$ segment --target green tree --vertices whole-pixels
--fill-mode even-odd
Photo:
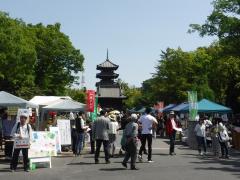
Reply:
[[[73,74],[83,70],[83,64],[84,58],[80,51],[74,48],[68,37],[64,33],[60,32],[60,24],[58,23],[54,25],[43,26],[42,24],[38,24],[34,26],[29,24],[29,28],[35,33],[35,44],[37,55],[37,62],[35,68],[35,77],[36,75],[35,82],[36,86],[46,95],[62,95],[65,93],[66,87],[69,87],[76,79],[78,77]]]
[[[86,94],[85,90],[81,89],[74,89],[68,88],[66,91],[66,95],[69,96],[74,100],[82,103],[86,103]]]
[[[10,18],[8,14],[0,11],[0,90],[4,90],[27,99],[32,97],[37,94],[40,95],[64,95],[67,88],[71,86],[77,79],[76,73],[83,70],[83,64],[84,58],[80,51],[80,50],[74,48],[68,36],[61,32],[59,23],[52,25],[43,26],[42,24],[33,25],[31,24],[25,24],[22,20]]]
[[[214,0],[213,3],[213,9],[212,13],[208,16],[206,21],[203,25],[195,24],[190,24],[191,30],[188,32],[199,32],[200,36],[214,36],[218,37],[220,50],[217,55],[218,59],[214,63],[215,66],[213,68],[217,70],[212,74],[211,81],[213,82],[220,77],[225,84],[219,83],[217,87],[220,88],[222,94],[225,94],[225,103],[234,109],[235,112],[239,112],[240,98],[240,89],[239,85],[240,81],[239,76],[240,76],[239,69],[239,63],[240,53],[239,49],[240,45],[240,4],[239,0]],[[223,95],[219,96],[223,99]]]
[[[143,93],[148,103],[152,102],[163,101],[167,104],[170,103],[179,103],[187,100],[187,91],[194,90],[198,92],[199,99],[205,97],[212,99],[214,98],[214,93],[210,87],[208,81],[208,74],[210,66],[211,57],[208,53],[206,48],[199,48],[193,52],[184,52],[179,48],[176,50],[168,48],[165,52],[162,52],[161,57],[156,68],[156,72],[150,80],[144,81],[143,86]]]
[[[129,86],[129,84],[125,82],[120,79],[118,79],[118,83],[119,83],[123,92],[123,93],[127,98],[128,99],[124,100],[125,108],[132,109],[130,108],[136,107],[140,105],[140,101],[142,97],[141,90],[141,89],[134,86]]]
[[[11,19],[6,13],[0,12],[0,90],[4,90],[9,92],[26,98],[32,95],[34,90],[34,82],[35,76],[34,71],[36,64],[36,54],[35,47],[33,39],[33,34],[27,27],[25,23],[21,20]]]

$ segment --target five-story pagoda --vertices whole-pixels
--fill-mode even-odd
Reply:
[[[115,80],[120,75],[113,72],[117,70],[119,66],[111,62],[108,57],[108,53],[107,51],[107,56],[106,61],[105,61],[97,66],[97,70],[99,70],[102,72],[98,73],[97,73],[96,77],[100,79],[100,81],[96,83],[97,90],[98,102],[101,108],[112,108],[118,110],[122,110],[123,106],[123,104],[122,100],[126,98],[122,93],[121,87],[120,87],[119,83],[115,82]]]

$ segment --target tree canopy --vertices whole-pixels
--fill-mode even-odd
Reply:
[[[64,95],[67,88],[78,79],[75,74],[83,70],[83,64],[84,58],[80,51],[80,50],[74,48],[68,36],[61,32],[59,23],[45,26],[40,23],[36,25],[27,24],[21,20],[10,18],[8,14],[0,11],[0,90],[4,90],[25,98],[29,98],[36,94],[41,95]]]
[[[198,95],[198,99],[206,98],[231,107],[236,113],[240,111],[240,45],[240,0],[216,0],[212,2],[213,10],[202,25],[191,23],[189,33],[198,32],[200,36],[215,36],[218,40],[208,47],[200,47],[193,51],[187,52],[183,51],[181,48],[176,49],[168,48],[161,52],[159,61],[157,63],[156,70],[153,74],[152,78],[145,80],[142,85],[141,92],[142,96],[136,100],[136,104],[152,106],[155,102],[162,101],[166,104],[171,103],[178,103],[187,101],[187,91],[197,91]]]

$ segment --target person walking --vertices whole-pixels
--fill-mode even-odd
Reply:
[[[229,139],[230,139],[228,134],[226,126],[223,124],[222,119],[219,122],[219,134],[218,132],[219,141],[221,148],[221,154],[222,154],[221,158],[224,158],[229,159],[229,155],[228,144]]]
[[[117,133],[118,127],[119,129],[118,122],[116,120],[116,116],[114,115],[110,115],[109,117],[110,121],[109,134],[109,147],[110,157],[114,157],[116,146]]]
[[[220,155],[220,151],[221,149],[218,136],[219,132],[219,125],[218,123],[220,118],[214,118],[213,121],[210,131],[211,132],[212,146],[213,156],[217,159],[218,159]]]
[[[98,164],[99,162],[99,157],[101,145],[103,144],[105,156],[105,160],[108,165],[110,163],[109,158],[109,134],[108,134],[110,127],[110,121],[108,117],[107,119],[107,113],[105,110],[101,110],[100,113],[100,118],[99,116],[93,124],[93,128],[92,132],[93,134],[93,138],[96,142],[95,160],[95,164]]]
[[[24,170],[26,172],[28,172],[28,150],[29,148],[32,135],[32,129],[30,125],[26,122],[29,116],[27,113],[22,113],[20,116],[20,122],[17,122],[14,126],[12,130],[11,135],[15,140],[15,144],[17,140],[26,140],[26,147],[17,148],[16,146],[14,147],[13,154],[10,166],[11,171],[14,172],[15,172],[18,164],[18,160],[20,151],[22,151],[23,158]]]
[[[137,146],[138,124],[136,122],[138,117],[137,116],[136,114],[132,114],[130,118],[130,122],[126,125],[125,129],[126,143],[125,148],[126,148],[124,160],[123,160],[122,164],[126,169],[127,167],[127,163],[130,157],[131,157],[131,170],[138,170],[135,165],[136,164],[137,152]]]
[[[195,127],[194,131],[196,136],[198,145],[198,149],[199,155],[206,155],[206,126],[204,122],[204,119],[202,118],[200,118],[198,123]],[[202,153],[202,146],[203,148],[204,153]]]
[[[146,144],[146,140],[148,143],[148,159],[147,159],[149,163],[153,162],[152,159],[152,133],[153,133],[152,129],[156,126],[157,122],[156,118],[154,117],[150,114],[152,110],[150,109],[152,108],[147,107],[145,111],[145,115],[142,115],[138,121],[142,128],[141,137],[142,135],[142,142],[141,146],[139,150],[139,156],[138,156],[140,163],[142,160],[142,154],[144,150]]]
[[[83,114],[83,112],[79,112],[77,115],[76,120],[75,118],[76,133],[76,137],[75,152],[75,156],[79,156],[80,155],[84,145],[84,142],[85,130],[89,127],[85,126],[85,123],[83,117],[84,112]]]
[[[171,111],[169,115],[169,119],[166,122],[166,130],[167,134],[169,137],[170,143],[169,154],[172,155],[176,155],[175,150],[175,145],[176,133],[177,131],[182,132],[182,128],[179,128],[177,125],[174,111]]]

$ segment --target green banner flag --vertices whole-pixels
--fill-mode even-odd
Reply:
[[[94,108],[94,112],[91,112],[90,115],[91,120],[94,121],[96,120],[98,111],[98,98],[99,97],[95,96]]]
[[[189,109],[189,120],[191,121],[195,121],[198,111],[197,102],[197,92],[195,91],[188,91],[188,95]]]

